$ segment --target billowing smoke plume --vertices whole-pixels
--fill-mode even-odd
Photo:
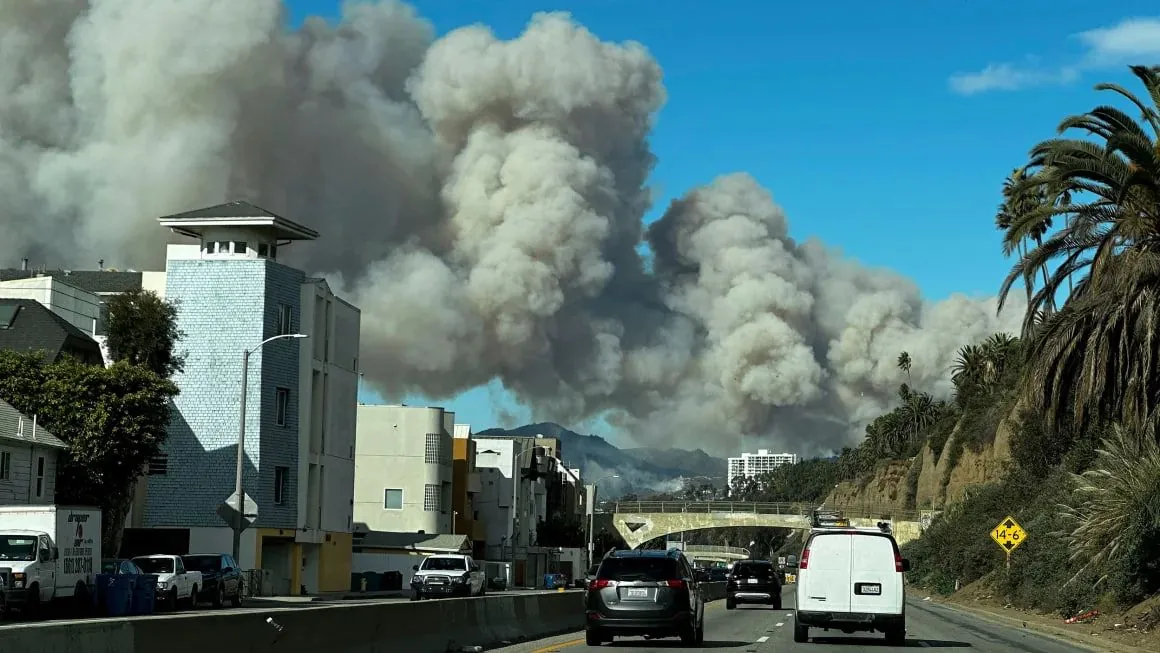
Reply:
[[[1014,330],[1019,310],[996,319],[994,301],[960,297],[925,305],[914,284],[887,271],[868,269],[815,243],[795,243],[788,237],[786,217],[767,192],[745,173],[725,176],[687,194],[645,233],[641,218],[652,202],[646,182],[654,162],[647,136],[665,97],[660,66],[641,45],[604,43],[564,14],[536,15],[520,37],[503,42],[482,26],[463,28],[437,40],[430,25],[397,1],[346,5],[338,25],[314,19],[290,33],[279,0],[53,0],[0,0],[0,263],[20,258],[81,268],[103,259],[123,267],[158,268],[167,234],[155,225],[156,216],[242,198],[309,224],[324,234],[317,243],[297,246],[297,265],[322,273],[363,309],[363,366],[369,382],[390,397],[412,392],[444,397],[498,377],[540,417],[565,422],[603,413],[642,443],[669,442],[724,453],[758,441],[813,454],[855,441],[865,423],[889,405],[903,374],[894,363],[902,349],[914,357],[913,385],[944,393],[955,348],[998,330]],[[637,250],[646,237],[655,256],[649,268]]]

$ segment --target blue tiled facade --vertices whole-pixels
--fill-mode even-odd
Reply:
[[[166,298],[178,303],[177,327],[185,334],[177,349],[186,355],[184,370],[172,379],[180,389],[164,450],[168,457],[167,474],[148,476],[148,496],[144,516],[145,526],[226,527],[215,509],[234,491],[242,352],[279,332],[280,304],[292,307],[291,333],[299,329],[302,272],[265,259],[170,260],[167,267]],[[287,339],[271,342],[250,357],[247,405],[245,491],[258,503],[257,527],[295,528],[297,513],[299,362],[299,340]],[[275,466],[289,468],[287,493],[283,504],[275,504]],[[276,392],[278,387],[290,389],[285,425],[278,426]]]

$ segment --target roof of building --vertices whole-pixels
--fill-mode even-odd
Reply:
[[[102,356],[99,344],[86,333],[35,300],[27,299],[0,299],[0,350],[27,351],[45,351],[50,361],[55,361],[63,350],[80,350],[100,360]]]
[[[236,226],[267,227],[274,231],[277,238],[292,240],[314,240],[319,236],[318,232],[265,209],[245,201],[234,201],[226,203],[162,217],[157,220],[161,225],[183,235],[199,238],[202,229],[219,226]]]
[[[47,429],[38,425],[34,432],[32,426],[32,419],[22,414],[4,400],[0,399],[0,440],[15,441],[33,444],[38,444],[49,447],[67,449],[68,445]]]
[[[85,291],[101,294],[106,293],[121,293],[142,289],[142,272],[135,271],[91,270],[87,271],[73,270],[27,270],[11,269],[0,269],[0,281],[7,281],[48,276]]]
[[[433,534],[371,531],[363,533],[355,533],[353,543],[355,547],[383,549],[397,549],[420,552],[435,552],[448,553],[471,552],[468,535]]]

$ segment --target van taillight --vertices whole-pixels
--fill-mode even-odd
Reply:
[[[612,585],[612,582],[606,579],[595,579],[589,584],[589,589],[594,590],[598,590],[613,586]]]
[[[666,581],[667,585],[671,588],[684,589],[686,586],[685,580],[677,579],[675,580],[670,580]]]
[[[808,547],[802,551],[799,562],[798,567],[799,571],[807,569],[808,565],[809,553],[810,553]]]
[[[900,553],[896,548],[894,552],[894,556],[895,566],[896,572],[900,573],[904,572],[902,558]]]

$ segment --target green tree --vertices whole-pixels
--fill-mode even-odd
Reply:
[[[1041,230],[1045,221],[1064,216],[1066,225],[1020,256],[1000,288],[1000,308],[1017,280],[1035,289],[1023,328],[1029,362],[1023,394],[1030,405],[1040,411],[1051,427],[1071,420],[1078,428],[1108,420],[1137,425],[1153,416],[1160,401],[1160,340],[1154,335],[1160,319],[1160,67],[1132,66],[1131,70],[1147,91],[1146,102],[1117,84],[1100,84],[1095,89],[1114,93],[1140,110],[1139,122],[1117,107],[1099,106],[1083,114],[1066,118],[1059,126],[1060,137],[1042,142],[1032,149],[1026,176],[1011,193],[1044,193],[1040,206],[1016,217],[1004,234],[1004,246],[1009,252]],[[1046,309],[1071,277],[1076,277],[1072,293],[1059,311],[1048,315]],[[1046,268],[1055,270],[1042,284],[1037,284],[1038,271]],[[1080,132],[1077,137],[1063,137],[1063,133]]]
[[[170,418],[170,401],[177,393],[177,386],[148,369],[121,362],[108,368],[65,361],[47,365],[39,355],[0,351],[0,397],[25,414],[36,415],[41,423],[70,446],[57,469],[56,502],[98,506],[104,513],[103,540],[108,551],[116,551],[135,483],[141,470],[161,448]]]
[[[540,520],[537,525],[536,541],[539,546],[550,547],[582,547],[586,546],[585,536],[586,532],[583,523],[580,519],[568,519],[559,515],[555,515],[546,520]]]
[[[124,361],[134,365],[146,367],[161,377],[168,378],[183,369],[184,357],[176,351],[176,345],[185,336],[176,326],[177,308],[175,303],[163,299],[153,292],[146,290],[135,290],[112,297],[107,303],[108,314],[106,325],[109,352],[113,361]]]

